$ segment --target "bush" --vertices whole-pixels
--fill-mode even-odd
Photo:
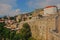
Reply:
[[[20,32],[21,39],[24,40],[28,40],[31,36],[31,32],[30,27],[28,23],[24,23],[23,26],[23,27]]]
[[[30,37],[29,40],[37,40],[32,37]]]

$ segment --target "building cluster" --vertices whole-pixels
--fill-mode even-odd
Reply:
[[[30,13],[22,14],[18,15],[14,17],[16,19],[11,20],[10,17],[7,17],[7,19],[2,18],[1,17],[0,22],[5,22],[6,26],[4,27],[14,30],[19,30],[23,27],[21,26],[25,23],[28,23],[30,26],[32,34],[32,37],[36,38],[36,40],[60,40],[60,10],[57,10],[59,9],[55,6],[48,6],[43,9],[38,9],[40,10],[37,9],[34,11]]]

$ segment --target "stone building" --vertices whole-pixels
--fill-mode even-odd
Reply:
[[[18,22],[21,21],[21,15],[17,15],[16,18],[17,23]]]
[[[56,21],[55,17],[43,17],[43,18],[32,20],[21,22],[19,26],[20,26],[20,29],[24,23],[28,23],[30,26],[32,34],[32,37],[37,38],[37,40],[40,40],[42,38],[44,40],[46,40],[51,39],[52,40],[50,37],[52,37],[52,34],[50,34],[50,31],[56,30],[56,29],[55,25],[56,27],[55,21]]]
[[[21,30],[22,26],[24,23],[28,23],[30,25],[31,31],[32,32],[32,37],[34,37],[36,40],[60,40],[60,15],[59,14],[60,14],[60,12],[57,12],[57,8],[55,6],[48,6],[49,8],[48,10],[53,10],[53,13],[50,13],[50,11],[48,12],[48,15],[45,13],[45,15],[43,14],[42,17],[40,16],[40,18],[37,17],[37,15],[34,16],[34,15],[32,15],[32,19],[26,21],[22,21],[19,23],[20,25],[18,26]],[[56,10],[54,11],[54,7]],[[47,8],[47,7],[46,8]],[[51,8],[51,9],[50,8]],[[53,8],[53,9],[52,9]],[[51,11],[52,12],[52,11]],[[55,13],[56,12],[56,13]]]
[[[37,9],[33,11],[32,16],[35,17],[39,15],[43,15],[44,14],[44,10],[42,9]]]
[[[21,29],[24,23],[28,23],[30,25],[30,28],[32,33],[32,37],[34,37],[36,40],[60,40],[60,11],[58,12],[58,10],[57,10],[58,8],[56,6],[48,6],[44,8],[44,10],[41,10],[41,11],[39,10],[36,13],[34,10],[33,14],[30,16],[26,14],[24,14],[20,16],[19,14],[16,18],[17,23],[21,19],[22,21],[17,24],[14,23],[12,25],[11,20],[8,20],[9,23],[11,23],[11,25],[9,25],[11,27],[11,29],[20,30]],[[29,19],[29,17],[33,17]],[[41,16],[41,15],[43,15]],[[50,11],[51,10],[51,11]],[[40,15],[39,14],[40,14]],[[39,15],[39,16],[38,15]],[[13,22],[13,21],[12,22]],[[19,32],[19,31],[18,32]]]

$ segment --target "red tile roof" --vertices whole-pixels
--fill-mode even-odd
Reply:
[[[48,6],[44,8],[50,8],[55,7],[57,6]]]

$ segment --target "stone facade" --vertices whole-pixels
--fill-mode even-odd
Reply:
[[[60,32],[60,24],[59,26],[60,22],[60,16],[58,15],[52,15],[50,16],[44,16],[41,18],[37,18],[36,16],[34,20],[32,17],[32,19],[25,21],[20,22],[19,28],[22,28],[22,26],[24,23],[28,23],[30,26],[32,34],[32,37],[36,38],[38,40],[42,40],[40,39],[45,40],[60,40],[59,36]],[[57,35],[57,36],[56,37],[56,35]]]
[[[19,32],[22,27],[24,23],[28,23],[30,26],[31,31],[32,33],[32,37],[33,37],[37,40],[60,40],[60,11],[58,15],[58,13],[54,14],[48,14],[48,16],[44,16],[44,11],[43,10],[39,11],[41,10],[37,11],[34,11],[32,15],[28,15],[26,14],[22,15],[18,15],[16,18],[17,23],[18,22],[18,26],[17,24],[13,24],[9,27],[13,27],[11,28],[17,30],[18,29],[18,31],[16,32]],[[20,18],[21,20],[21,22],[19,22]],[[16,27],[17,29],[15,29]],[[38,15],[39,15],[39,16],[38,17]],[[42,15],[42,16],[41,17],[41,15]]]

